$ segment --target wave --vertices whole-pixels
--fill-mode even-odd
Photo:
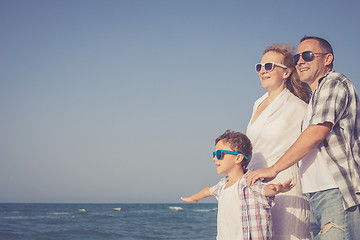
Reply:
[[[218,208],[213,208],[211,209],[200,209],[192,210],[195,212],[206,212],[217,211]]]
[[[51,215],[67,215],[71,213],[68,212],[52,212],[47,214]]]
[[[121,208],[113,208],[114,211],[121,211]]]
[[[5,219],[15,219],[13,220],[18,219],[28,219],[28,217],[20,216],[5,216],[0,218]]]
[[[169,206],[169,209],[175,211],[179,211],[184,209],[181,207],[173,206]]]

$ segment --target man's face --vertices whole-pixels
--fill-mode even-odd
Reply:
[[[296,68],[300,78],[300,80],[310,85],[313,90],[312,86],[317,85],[318,80],[327,72],[326,63],[325,59],[326,55],[317,53],[326,53],[320,46],[318,41],[313,39],[307,39],[300,43],[297,49],[297,54],[300,54],[306,51],[310,51],[315,53],[315,58],[311,61],[307,63],[301,56],[296,66]]]

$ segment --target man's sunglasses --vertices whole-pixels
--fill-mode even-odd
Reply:
[[[222,160],[224,155],[223,153],[226,153],[234,155],[239,155],[239,154],[243,155],[245,159],[249,159],[242,153],[236,152],[234,151],[222,150],[218,150],[214,152],[213,153],[213,157],[215,157],[215,155],[218,160]]]
[[[305,51],[299,54],[296,54],[294,57],[294,63],[296,66],[300,58],[300,56],[302,57],[304,61],[309,62],[314,60],[315,56],[315,54],[318,54],[325,55],[329,53],[314,53],[311,51]]]
[[[284,65],[279,63],[271,62],[267,62],[269,63],[262,63],[264,64],[258,63],[255,65],[255,70],[258,74],[260,72],[262,67],[264,67],[265,71],[267,72],[271,72],[276,67],[274,66],[278,66],[286,69],[288,67]]]

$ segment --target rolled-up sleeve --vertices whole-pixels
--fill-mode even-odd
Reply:
[[[313,114],[310,120],[310,125],[314,125],[319,124],[326,122],[330,122],[334,125],[342,118],[347,106],[349,97],[348,98],[349,93],[348,90],[341,81],[335,80],[330,80],[325,82],[321,87],[321,89],[317,89],[314,96],[312,104]],[[336,92],[333,90],[336,89]]]
[[[269,197],[265,196],[265,187],[268,186],[264,183],[260,181],[256,181],[256,182],[251,188],[252,191],[258,204],[262,206],[264,208],[271,208],[273,207],[275,203],[274,201],[275,197]]]
[[[210,191],[213,196],[218,200],[220,193],[221,190],[225,183],[226,184],[228,180],[228,176],[224,177],[215,185],[210,187]]]

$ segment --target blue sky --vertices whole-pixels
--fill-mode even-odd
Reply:
[[[264,93],[253,65],[261,60],[263,48],[274,43],[288,43],[296,47],[303,35],[313,35],[325,38],[333,45],[335,56],[334,69],[349,77],[360,90],[358,64],[360,28],[359,1],[274,1],[270,2],[197,0],[66,0],[62,1],[36,0],[0,0],[0,28],[1,32],[0,59],[0,202],[99,202],[103,203],[156,202],[180,202],[180,196],[192,194],[205,186],[216,183],[221,176],[217,175],[211,156],[214,146],[214,139],[228,129],[245,132],[254,101]]]

